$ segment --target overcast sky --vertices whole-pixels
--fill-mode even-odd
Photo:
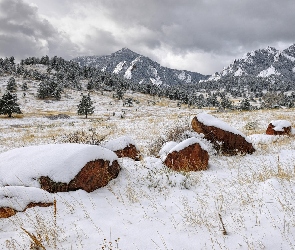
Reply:
[[[56,55],[69,59],[81,55],[105,55],[110,54],[122,48],[127,47],[137,53],[147,56],[165,66],[178,69],[184,69],[205,74],[211,74],[222,69],[235,59],[252,50],[272,46],[278,49],[285,49],[295,42],[295,0],[130,0],[0,0],[0,57],[13,56],[18,60],[29,56]]]

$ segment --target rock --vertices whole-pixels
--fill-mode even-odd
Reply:
[[[91,161],[87,163],[75,177],[75,178],[68,183],[55,182],[46,176],[41,176],[39,180],[42,189],[47,191],[51,193],[62,192],[74,191],[79,189],[83,189],[87,192],[91,192],[99,188],[103,187],[107,185],[109,181],[117,177],[120,171],[120,167],[117,161],[113,161],[111,165],[109,161],[105,161],[101,159],[99,160]]]
[[[196,138],[190,138],[178,144],[170,150],[164,162],[166,166],[176,171],[196,171],[205,170],[208,168],[208,164],[209,156],[205,146]]]
[[[136,144],[130,137],[126,136],[124,136],[117,138],[118,139],[111,140],[102,144],[102,146],[108,149],[113,151],[119,158],[126,157],[130,158],[134,160],[140,160],[140,152]]]
[[[222,153],[226,155],[247,154],[252,154],[255,150],[251,142],[241,132],[230,126],[226,123],[208,114],[204,113],[201,113],[194,117],[191,124],[194,131],[201,134],[204,134],[204,138],[208,140],[213,143],[215,149]]]
[[[23,212],[27,210],[28,208],[37,207],[35,206],[42,207],[48,207],[53,205],[53,203],[31,203],[33,202],[29,203],[23,211],[18,211],[12,208],[8,207],[1,207],[0,210],[0,218],[8,218],[14,215],[18,212]]]
[[[26,209],[38,206],[39,207],[47,207],[53,205],[54,198],[47,192],[38,188],[33,187],[15,186],[6,186],[4,187],[0,187],[0,218],[6,218],[10,217],[14,215],[18,212],[22,212],[26,211]]]
[[[0,218],[8,218],[16,214],[17,211],[11,208],[7,207],[1,207],[0,210]]]
[[[62,192],[71,191],[79,189],[83,189],[89,193],[96,189],[105,186],[112,179],[117,177],[120,170],[117,155],[112,151],[103,147],[94,145],[76,144],[67,143],[69,144],[53,144],[25,147],[11,150],[0,154],[1,163],[0,168],[0,185],[5,186],[25,186],[41,190],[40,187],[49,192]],[[5,207],[1,203],[0,199],[0,207]],[[25,201],[23,204],[28,205]],[[35,190],[34,192],[39,192]]]
[[[266,132],[267,135],[290,135],[292,130],[291,123],[289,121],[283,120],[274,120],[276,121],[271,121],[271,123],[269,124],[267,129]]]

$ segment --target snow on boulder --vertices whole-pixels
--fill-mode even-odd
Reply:
[[[54,144],[26,147],[14,149],[0,154],[1,163],[0,168],[0,186],[24,186],[41,188],[49,192],[56,192],[71,191],[81,189],[90,192],[98,188],[105,186],[112,179],[117,177],[120,167],[117,161],[118,158],[114,152],[102,147],[93,145],[77,144],[69,144]]]
[[[194,131],[201,134],[204,134],[204,138],[212,142],[216,150],[220,151],[223,154],[228,155],[245,154],[247,153],[252,154],[255,150],[250,140],[242,133],[228,124],[224,122],[213,116],[206,113],[201,113],[194,117],[191,124]]]
[[[172,141],[168,141],[170,142],[167,142],[164,144],[159,152],[158,156],[164,161],[170,150],[178,144],[179,143]]]
[[[291,133],[292,128],[291,127],[291,123],[289,121],[285,120],[273,120],[275,121],[271,121],[266,131],[266,134],[271,135],[290,135]]]
[[[0,187],[0,218],[6,218],[10,217],[14,215],[19,211],[24,211],[29,208],[37,206],[42,207],[47,207],[53,205],[53,197],[47,192],[38,188],[33,187],[13,186],[8,186],[4,187]]]
[[[200,141],[196,138],[192,137],[178,144],[171,149],[170,150],[164,162],[166,166],[176,171],[196,171],[205,170],[208,168],[208,164],[209,156],[205,145]]]
[[[101,144],[103,147],[113,151],[119,158],[126,157],[128,157],[134,160],[140,160],[140,152],[136,144],[133,140],[133,139],[127,136],[123,136],[118,138]]]

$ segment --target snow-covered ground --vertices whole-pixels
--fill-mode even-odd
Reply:
[[[35,98],[37,83],[30,82],[27,95],[23,98],[21,90],[17,92],[21,109],[24,114],[10,119],[0,115],[0,153],[19,147],[63,142],[68,134],[83,130],[85,133],[99,135],[106,140],[115,139],[121,136],[130,136],[136,143],[143,155],[142,160],[137,162],[127,158],[119,159],[122,169],[117,179],[113,180],[105,187],[90,193],[81,190],[73,192],[53,194],[50,198],[56,201],[57,209],[55,214],[54,206],[41,208],[35,207],[19,213],[7,219],[0,219],[0,249],[30,249],[31,238],[23,229],[37,237],[47,249],[256,249],[294,249],[295,243],[295,137],[291,137],[263,135],[271,120],[288,120],[294,128],[295,109],[242,112],[215,113],[211,110],[206,110],[240,131],[252,141],[257,151],[252,155],[226,157],[215,154],[207,141],[202,141],[209,148],[209,170],[200,172],[178,173],[168,169],[162,164],[161,159],[149,154],[154,143],[160,137],[164,138],[174,126],[187,126],[195,115],[204,111],[183,107],[179,109],[176,102],[155,98],[156,105],[148,105],[153,98],[143,95],[132,93],[125,94],[141,102],[133,107],[123,107],[122,102],[111,99],[112,93],[92,93],[91,97],[95,105],[95,113],[87,119],[76,114],[79,101],[81,97],[79,92],[69,90],[63,94],[61,101],[42,101]],[[6,186],[6,190],[1,189],[0,196],[5,197],[5,192],[25,193],[28,199],[37,192],[35,188],[18,191]],[[49,115],[66,114],[71,118],[51,120]],[[4,92],[4,86],[0,82],[1,96]],[[254,126],[246,126],[251,122]]]

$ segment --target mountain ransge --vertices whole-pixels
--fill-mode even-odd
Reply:
[[[208,78],[208,76],[203,75],[199,73],[182,70],[171,69],[163,66],[152,60],[147,57],[138,54],[134,52],[127,48],[124,48],[108,56],[85,56],[74,58],[73,61],[78,62],[80,66],[89,66],[94,67],[101,70],[116,74],[127,79],[132,79],[132,81],[139,83],[151,83],[158,86],[162,85],[171,85],[189,83],[195,83]]]

